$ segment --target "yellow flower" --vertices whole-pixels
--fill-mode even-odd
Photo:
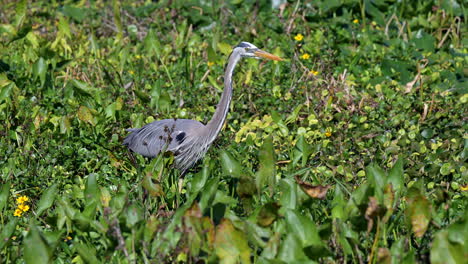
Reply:
[[[29,205],[20,204],[19,206],[18,204],[18,210],[19,208],[22,212],[26,212],[30,209]]]
[[[464,186],[461,186],[460,189],[462,191],[468,191],[468,184]]]
[[[207,63],[208,67],[209,67],[213,66],[215,63],[210,61]]]
[[[358,24],[359,22],[359,20],[358,19],[354,19],[353,22],[354,24]]]
[[[300,58],[304,60],[306,60],[310,58],[310,55],[307,53],[303,53],[305,54],[302,54]]]
[[[129,70],[130,75],[134,75],[134,71],[133,70]]]
[[[141,59],[141,56],[140,55],[136,55],[135,58],[137,59]]]
[[[332,133],[329,131],[328,130],[325,134],[326,137],[331,137]]]
[[[16,202],[18,203],[16,204],[23,204],[25,202],[29,201],[29,198],[26,196],[19,196],[21,197],[17,198]]]
[[[298,34],[293,38],[297,41],[302,41],[304,37],[303,35],[299,33],[300,34]]]
[[[14,213],[14,216],[17,217],[21,217],[22,213],[23,213],[20,209],[16,209]]]
[[[316,76],[320,73],[319,72],[314,70],[312,70],[308,73],[315,76]]]

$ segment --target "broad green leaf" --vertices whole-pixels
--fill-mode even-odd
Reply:
[[[388,178],[387,182],[392,184],[393,190],[395,190],[397,197],[401,194],[404,187],[404,182],[403,159],[399,158],[392,168],[388,173]]]
[[[295,182],[291,179],[281,179],[279,182],[279,190],[281,195],[280,198],[280,204],[285,208],[292,209],[296,209],[297,203],[297,186]]]
[[[385,186],[387,180],[387,176],[385,171],[377,165],[375,164],[370,164],[370,165],[366,167],[366,174],[367,176],[369,181],[374,188],[375,195],[378,199],[379,203],[383,203],[383,190]]]
[[[303,135],[300,135],[296,143],[296,146],[301,153],[302,157],[302,162],[301,166],[305,166],[307,163],[308,158],[309,156],[312,152],[312,147],[308,144]]]
[[[316,225],[312,221],[312,220],[307,217],[302,215],[294,210],[287,210],[285,216],[286,221],[288,225],[289,230],[298,237],[302,244],[302,247],[312,246],[312,245],[316,246],[320,246],[323,244],[320,237]]]
[[[58,28],[60,33],[64,36],[65,36],[70,39],[72,36],[71,37],[70,27],[68,21],[69,20],[62,16],[60,16],[58,24]]]
[[[88,245],[86,245],[82,243],[77,243],[73,245],[76,249],[76,250],[80,256],[85,262],[86,263],[96,264],[101,263],[97,258],[96,255],[96,250],[95,248]]]
[[[72,85],[80,92],[84,94],[92,96],[97,90],[97,89],[89,85],[85,82],[76,79],[72,79],[74,80],[71,80]]]
[[[227,175],[237,178],[241,177],[243,174],[242,167],[240,163],[234,158],[232,154],[231,154],[225,150],[221,150],[220,153],[221,164],[222,164],[224,174]]]
[[[92,201],[99,201],[100,199],[100,192],[99,187],[97,183],[97,175],[96,173],[92,173],[88,175],[86,182],[86,187],[84,191],[84,193],[85,201],[88,203]]]
[[[430,253],[430,260],[432,264],[452,264],[465,263],[466,257],[466,252],[462,245],[457,243],[451,243],[449,239],[449,233],[446,229],[441,231],[437,232],[433,241]]]
[[[190,184],[190,192],[192,195],[198,193],[205,185],[208,179],[210,174],[210,170],[208,165],[206,162],[203,166],[202,170],[195,175],[192,180]]]
[[[136,205],[136,204],[132,204],[127,208],[126,213],[126,221],[127,225],[129,228],[133,228],[137,223],[143,220],[143,213],[142,208]]]
[[[8,200],[10,190],[11,182],[6,182],[4,185],[3,183],[0,189],[0,214],[4,208],[6,208]]]
[[[27,264],[32,263],[30,264],[41,263],[50,263],[52,255],[52,250],[47,243],[46,239],[42,235],[40,230],[33,223],[28,227],[30,228],[28,233],[24,239],[23,248],[24,255],[24,259]]]
[[[216,229],[216,232],[214,244],[214,250],[220,261],[220,263],[226,264],[245,263],[251,263],[250,258],[251,251],[243,232],[237,231],[229,219],[223,219]]]
[[[204,211],[209,207],[210,207],[215,197],[219,183],[219,178],[213,178],[211,179],[210,179],[202,190],[202,196],[201,196],[199,204],[202,211]]]
[[[16,226],[18,221],[18,218],[13,216],[11,216],[6,224],[2,226],[2,229],[0,235],[0,251],[7,245],[11,242],[11,237],[15,230],[16,230]]]
[[[73,19],[77,22],[81,23],[86,16],[84,9],[76,7],[72,5],[65,5],[62,10],[62,13],[67,16],[72,18]]]
[[[260,149],[259,154],[259,165],[260,167],[256,174],[256,181],[257,189],[261,192],[266,185],[268,185],[270,189],[270,193],[272,196],[276,181],[276,155],[274,151],[273,141],[271,136],[264,140],[264,142]]]
[[[52,206],[55,200],[56,194],[57,194],[58,184],[55,184],[51,186],[46,190],[45,190],[40,199],[38,203],[37,209],[36,212],[39,217],[44,211]]]
[[[47,65],[44,59],[41,57],[34,63],[32,71],[35,79],[39,78],[41,82],[41,86],[43,86],[45,82],[47,69]]]
[[[291,233],[287,233],[286,237],[282,243],[281,243],[277,258],[287,263],[294,263],[292,262],[301,263],[305,263],[304,261],[308,260],[308,259],[303,250],[302,244],[298,237]]]

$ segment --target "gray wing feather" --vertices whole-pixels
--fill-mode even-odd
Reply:
[[[187,138],[193,137],[202,130],[205,126],[198,121],[185,119],[166,119],[153,122],[144,126],[141,128],[134,128],[126,130],[132,133],[126,137],[123,144],[133,151],[147,157],[155,157],[162,151],[173,151]]]

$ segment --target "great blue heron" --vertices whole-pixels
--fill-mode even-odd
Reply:
[[[199,160],[204,156],[208,149],[219,133],[225,121],[229,108],[232,97],[232,77],[235,66],[242,57],[263,58],[280,61],[278,60],[283,60],[279,57],[261,50],[251,43],[246,42],[242,42],[235,47],[229,57],[224,76],[224,90],[215,112],[211,120],[205,125],[195,120],[181,119],[167,119],[155,121],[140,128],[134,128],[126,130],[132,133],[126,137],[123,144],[133,151],[147,157],[155,157],[163,151],[168,151],[174,153],[175,162],[175,166],[182,171],[182,175]]]

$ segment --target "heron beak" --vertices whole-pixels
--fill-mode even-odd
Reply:
[[[283,59],[275,55],[269,53],[262,50],[258,50],[254,52],[255,56],[264,58],[277,61],[282,61]]]

